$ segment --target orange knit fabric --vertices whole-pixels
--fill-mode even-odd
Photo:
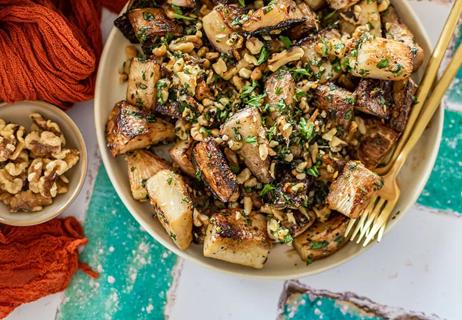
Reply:
[[[74,217],[63,219],[54,219],[43,224],[29,227],[16,227],[0,225],[0,319],[4,318],[14,309],[21,304],[33,301],[46,295],[64,290],[70,282],[73,275],[79,268],[93,276],[99,276],[87,266],[78,262],[78,250],[79,246],[86,244],[88,240],[84,237],[82,227]]]
[[[0,0],[0,100],[11,102],[22,100],[44,100],[62,107],[68,107],[74,102],[91,99],[93,95],[97,65],[102,48],[102,43],[100,27],[101,17],[101,1],[89,0]],[[113,10],[120,9],[125,1],[117,0],[113,1],[103,0]]]

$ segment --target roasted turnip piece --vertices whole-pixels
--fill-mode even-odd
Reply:
[[[182,250],[186,250],[189,246],[192,240],[193,214],[192,202],[186,185],[181,176],[170,170],[161,170],[147,181],[146,185],[151,203],[159,220],[175,244]]]
[[[280,70],[270,75],[265,83],[265,91],[266,95],[265,99],[268,104],[275,106],[282,101],[288,106],[292,105],[294,101],[295,89],[295,82],[290,72],[286,70]]]
[[[162,8],[142,8],[138,9],[135,9],[128,12],[128,17],[132,26],[136,36],[140,43],[144,44],[146,43],[150,43],[158,36],[163,36],[167,34],[171,34],[175,36],[179,36],[182,34],[182,30],[181,26],[175,23],[167,17]]]
[[[208,185],[210,189],[217,198],[223,202],[236,201],[239,196],[239,190],[235,175],[230,169],[226,161],[223,153],[213,139],[209,138],[208,140],[199,143],[193,148],[192,159],[196,169],[200,174],[203,181]]]
[[[227,22],[230,17],[235,15],[239,10],[235,6],[231,5],[218,5],[211,11],[207,15],[203,17],[202,21],[204,30],[207,37],[212,45],[219,51],[223,53],[231,54],[234,47],[231,38],[235,32],[229,25]]]
[[[387,119],[390,113],[390,110],[393,103],[392,92],[393,83],[390,81],[383,81],[372,79],[362,79],[355,91],[357,105],[354,107],[359,111],[373,115],[383,119]]]
[[[336,214],[325,222],[317,221],[307,230],[302,234],[294,239],[293,245],[302,260],[309,264],[314,261],[328,256],[336,252],[346,244],[347,240],[344,236],[349,220],[348,218],[339,214]]]
[[[399,136],[399,133],[392,129],[384,125],[378,120],[368,120],[366,123],[366,134],[362,141],[358,150],[358,158],[370,169],[375,169],[384,159],[392,148]]]
[[[272,179],[269,168],[270,168],[270,160],[267,154],[261,153],[259,149],[263,149],[268,146],[268,142],[264,134],[261,134],[263,128],[260,114],[256,108],[247,108],[238,112],[228,119],[221,129],[221,134],[226,136],[230,139],[243,141],[242,147],[237,151],[244,160],[245,164],[258,180],[264,183],[270,183]]]
[[[363,41],[355,53],[356,57],[351,56],[350,65],[352,68],[352,74],[357,77],[378,79],[383,80],[400,80],[408,78],[413,73],[413,63],[414,59],[410,48],[405,44],[396,40],[374,37],[371,36]]]
[[[132,195],[135,200],[146,201],[148,197],[148,194],[146,188],[146,181],[160,171],[171,167],[168,162],[146,150],[137,150],[132,153],[127,154],[126,158],[128,167],[128,174]]]
[[[114,157],[121,154],[138,149],[142,149],[157,143],[175,138],[175,133],[174,126],[170,123],[158,118],[154,118],[153,114],[144,111],[137,107],[132,105],[125,101],[121,101],[115,105],[109,117],[106,128],[106,133],[107,145]]]
[[[346,11],[340,13],[342,28],[342,30],[351,33],[359,26],[363,26],[367,25],[369,29],[369,33],[377,37],[382,37],[382,32],[380,14],[378,10],[378,6],[376,1],[362,0],[353,7],[351,7]],[[350,26],[343,25],[345,23]]]
[[[180,7],[193,8],[196,6],[196,1],[194,0],[167,0],[167,3],[173,5]]]
[[[348,129],[354,114],[354,109],[355,97],[352,93],[332,83],[325,85],[320,85],[315,89],[314,100],[314,105],[318,108],[327,111],[329,117],[334,124],[342,126],[344,129]]]
[[[401,22],[393,6],[390,5],[388,9],[382,13],[382,23],[385,30],[385,34],[386,38],[393,39],[402,42],[410,47],[414,58],[413,65],[414,71],[418,69],[421,65],[423,61],[424,57],[424,51],[420,45],[415,41],[415,37],[407,26]]]
[[[268,256],[271,245],[267,233],[266,220],[264,216],[258,213],[252,213],[248,216],[244,216],[244,210],[240,209],[228,209],[213,215],[208,226],[204,242],[204,256],[242,265],[259,269],[263,268]]]
[[[129,103],[148,110],[152,110],[156,103],[157,92],[156,85],[160,77],[160,66],[151,60],[144,60],[137,58],[133,58],[130,67],[130,71],[128,79],[127,94],[127,99]]]
[[[172,159],[180,168],[184,172],[190,176],[195,178],[195,169],[193,165],[191,160],[192,148],[192,142],[187,140],[180,140],[172,146],[170,150],[169,149],[169,154]]]
[[[316,10],[320,9],[324,6],[326,5],[326,0],[304,0],[305,4],[306,2],[312,10]]]
[[[330,7],[337,10],[340,9],[344,9],[349,7],[359,2],[359,0],[327,0],[328,3]]]
[[[392,107],[390,121],[390,127],[400,133],[403,132],[406,126],[412,106],[413,106],[417,87],[413,80],[410,78],[405,80],[393,82],[393,99],[394,103]]]
[[[368,204],[374,193],[383,187],[383,179],[379,176],[365,167],[360,161],[348,161],[344,167],[342,174],[331,184],[327,200],[330,209],[337,211],[353,219],[357,219]]]
[[[308,34],[315,32],[319,29],[319,25],[316,14],[312,10],[308,4],[304,2],[300,2],[302,3],[297,4],[298,7],[305,19],[305,21],[301,23],[296,25],[289,30],[289,34],[292,39],[299,39]]]
[[[333,81],[339,77],[341,69],[335,68],[327,58],[328,52],[323,57],[320,53],[318,49],[321,45],[323,48],[325,43],[332,42],[330,43],[340,42],[341,35],[337,30],[334,29],[330,30],[324,30],[317,34],[304,39],[300,43],[300,47],[305,51],[301,61],[309,65],[309,67],[314,76],[318,79],[320,83],[325,84],[326,82]]]
[[[303,14],[294,1],[290,0],[280,0],[278,1],[272,1],[267,5],[250,13],[248,20],[245,21],[242,26],[243,31],[254,34],[261,33],[265,33],[275,29],[284,29],[293,26],[302,22],[305,20]]]
[[[114,24],[131,43],[139,43],[138,38],[137,38],[129,19],[127,13],[125,13],[121,15],[121,16],[114,20]]]

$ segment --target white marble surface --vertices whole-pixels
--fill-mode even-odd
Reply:
[[[462,256],[461,252],[462,236],[462,219],[448,214],[432,212],[426,208],[415,206],[390,233],[386,235],[383,242],[352,261],[322,274],[301,279],[302,282],[316,288],[320,288],[338,292],[351,291],[370,298],[382,304],[401,307],[411,310],[437,314],[440,318],[453,319],[462,319]],[[182,272],[176,288],[175,299],[169,302],[167,313],[170,319],[223,319],[276,319],[277,305],[283,286],[283,281],[258,281],[238,278],[205,269],[193,263],[184,261]],[[88,144],[90,159],[90,171],[86,181],[86,186],[75,203],[67,210],[67,214],[77,215],[82,219],[87,206],[99,162],[93,120],[92,102],[79,103],[69,112],[79,125]],[[415,1],[410,1],[423,23],[433,43],[436,42],[450,7],[448,1]],[[8,320],[53,319],[63,294],[56,294],[23,306],[14,311]],[[106,35],[112,24],[113,16],[105,11],[103,18],[103,30]]]

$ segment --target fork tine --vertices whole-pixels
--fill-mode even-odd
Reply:
[[[375,236],[379,231],[381,228],[385,226],[392,211],[395,203],[391,202],[388,202],[386,206],[385,206],[375,222],[366,238],[362,246],[366,246]]]
[[[344,235],[347,239],[348,235],[357,221],[357,219],[350,219],[350,220]]]
[[[374,196],[371,200],[366,208],[362,213],[358,223],[357,222],[356,227],[350,239],[350,241],[353,241],[356,235],[359,231],[363,229],[364,222],[369,214],[371,213],[374,208],[375,202],[376,204],[377,197]]]
[[[380,242],[383,236],[386,226],[387,225],[383,225],[380,229],[377,236],[377,242]]]
[[[380,213],[384,204],[385,204],[386,200],[382,198],[379,198],[377,203],[374,208],[373,212],[369,215],[367,220],[364,225],[364,226],[361,231],[356,242],[357,243],[359,244],[369,230],[369,228],[372,223]]]

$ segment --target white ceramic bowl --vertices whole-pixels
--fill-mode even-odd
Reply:
[[[0,203],[0,223],[18,226],[27,226],[39,224],[48,221],[62,213],[72,202],[78,195],[83,185],[85,179],[87,168],[87,153],[85,143],[81,133],[79,129],[72,119],[63,111],[56,106],[44,102],[36,101],[24,101],[11,104],[0,104],[0,117],[6,121],[16,123],[25,127],[27,132],[30,130],[32,122],[28,115],[35,112],[40,113],[42,116],[55,122],[59,125],[66,139],[66,147],[78,149],[80,152],[80,160],[66,175],[70,182],[68,192],[56,197],[51,205],[44,207],[44,209],[38,212],[26,213],[10,213],[5,205]]]
[[[187,251],[180,251],[173,243],[158,221],[152,217],[152,210],[148,204],[139,203],[132,198],[128,182],[127,166],[122,157],[113,158],[106,147],[105,132],[105,125],[109,114],[115,103],[125,98],[126,85],[119,82],[118,70],[125,58],[125,48],[129,43],[117,29],[113,28],[107,41],[101,58],[96,85],[95,106],[95,117],[98,141],[103,161],[109,176],[118,194],[128,209],[138,222],[158,241],[164,246],[178,255],[214,269],[227,272],[252,277],[289,279],[314,274],[328,269],[347,261],[366,249],[351,242],[344,248],[335,254],[306,266],[294,251],[286,246],[276,246],[271,252],[267,262],[262,270],[257,270],[204,257],[202,253],[202,246],[193,244]],[[441,107],[403,168],[399,178],[401,189],[404,191],[395,210],[402,213],[390,223],[388,229],[399,221],[399,217],[413,205],[421,192],[430,174],[436,159],[442,131],[443,113]],[[416,80],[420,79],[431,52],[429,40],[420,22],[406,1],[396,0],[392,2],[403,21],[411,28],[419,43],[424,48],[426,55],[426,60],[424,65],[416,75]]]

